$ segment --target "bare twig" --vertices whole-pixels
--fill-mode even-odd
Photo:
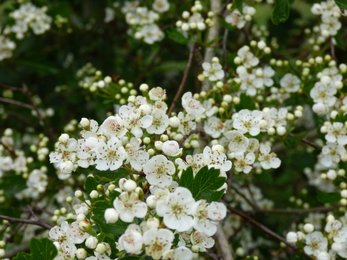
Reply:
[[[50,126],[43,115],[42,115],[37,106],[36,106],[31,93],[28,88],[24,83],[23,85],[23,93],[25,93],[29,99],[32,105],[33,109],[36,113],[37,117],[40,119],[44,126],[49,136],[51,142],[54,142],[56,139],[54,135],[53,129]]]
[[[228,68],[227,61],[227,42],[228,34],[229,30],[227,29],[224,30],[224,35],[222,44],[223,56],[223,63],[224,73],[224,77],[223,81],[225,84],[227,77]]]
[[[323,207],[325,206],[312,208],[304,209],[259,209],[251,211],[247,211],[247,212],[252,213],[264,213],[283,214],[305,214],[315,212],[327,212],[331,211],[340,207],[340,205],[336,204],[329,207]]]
[[[35,220],[22,219],[14,218],[2,215],[0,215],[0,219],[3,219],[9,221],[9,223],[19,223],[35,225],[40,226],[46,229],[51,229],[52,227],[41,220],[39,220],[33,221]]]
[[[181,93],[183,90],[187,80],[190,68],[191,67],[194,54],[194,51],[196,47],[196,43],[194,43],[191,49],[188,60],[187,66],[186,66],[182,80],[178,90],[173,100],[169,110],[168,113],[169,117],[170,116],[175,107],[176,104],[180,97]]]
[[[240,216],[260,229],[272,237],[282,242],[288,246],[290,248],[295,251],[297,251],[299,250],[296,246],[289,243],[282,237],[272,231],[260,223],[255,220],[251,217],[245,214],[244,212],[240,211],[233,207],[228,204],[229,203],[224,202],[224,203],[228,209],[230,211]],[[311,257],[304,253],[303,253],[307,258],[313,260]]]
[[[24,92],[23,89],[10,86],[6,85],[2,83],[0,83],[0,87],[6,89],[11,90],[17,92],[23,93]]]
[[[330,36],[330,47],[331,55],[334,60],[336,60],[335,48],[333,40],[333,38],[334,37]]]
[[[246,200],[247,203],[254,208],[254,210],[258,212],[260,210],[256,204],[251,201],[242,193],[235,187],[232,185],[230,185],[230,188],[233,190],[245,200]]]
[[[319,149],[323,148],[321,146],[310,141],[306,139],[302,139],[301,142],[302,142],[309,145],[313,147],[314,148]],[[295,137],[295,135],[291,133],[292,134],[288,134],[290,135],[288,136]]]
[[[227,240],[223,231],[220,224],[218,224],[217,229],[217,231],[214,236],[215,237],[218,248],[223,260],[232,260],[234,259],[231,252],[231,247],[229,244],[228,240]]]
[[[32,110],[34,109],[34,107],[28,104],[17,101],[10,99],[0,97],[0,102],[2,102],[16,105]]]

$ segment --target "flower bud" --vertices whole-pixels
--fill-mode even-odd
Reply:
[[[86,247],[87,247],[91,249],[95,249],[98,243],[98,242],[97,238],[93,236],[89,236],[86,240],[85,243]]]
[[[65,133],[63,135],[62,133],[58,139],[59,142],[62,143],[66,143],[68,141],[69,137],[69,135]]]
[[[98,243],[95,249],[96,252],[100,254],[104,254],[107,250],[107,246],[103,243],[99,243],[99,245]]]
[[[169,140],[163,143],[161,148],[165,155],[166,154],[168,156],[177,156],[181,154],[182,148],[179,148],[179,145],[177,141],[171,140]]]
[[[124,184],[124,190],[128,191],[129,192],[134,191],[136,189],[137,185],[135,181],[131,180],[127,180]]]
[[[85,219],[83,221],[82,219],[79,223],[79,227],[81,230],[86,232],[90,230],[92,226],[91,225],[89,221]]]
[[[105,210],[104,216],[106,223],[108,223],[113,224],[117,222],[119,218],[119,215],[117,211],[115,211],[117,210],[113,208],[109,208]]]
[[[293,243],[293,244],[297,242],[298,241],[298,237],[296,233],[294,232],[289,232],[286,237],[286,239],[289,243]]]
[[[307,233],[310,233],[314,231],[314,225],[310,223],[306,223],[308,224],[305,224],[303,228],[305,229],[303,230]]]
[[[76,252],[76,256],[79,260],[83,260],[86,259],[88,255],[87,251],[83,248],[79,248],[79,250],[78,248]]]
[[[96,190],[92,190],[89,195],[91,199],[95,199],[98,198],[99,194]]]
[[[154,228],[158,228],[160,223],[159,224],[159,220],[156,218],[149,218],[146,223],[146,224],[149,229]]]

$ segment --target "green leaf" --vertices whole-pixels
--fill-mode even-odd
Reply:
[[[245,93],[241,93],[240,98],[240,102],[237,106],[236,104],[235,108],[238,112],[239,111],[243,109],[255,110],[254,109],[256,108],[254,103],[251,97],[247,96]]]
[[[45,74],[45,73],[54,74],[58,74],[59,72],[59,70],[46,62],[39,62],[31,60],[19,60],[21,61],[17,61],[19,65],[23,66],[32,70],[38,72]]]
[[[336,5],[340,6],[338,7],[342,9],[347,9],[347,4],[346,0],[335,0]]]
[[[24,252],[19,252],[21,253],[18,253],[16,257],[13,258],[13,260],[31,260],[32,258],[33,257],[29,254]]]
[[[300,141],[306,137],[307,133],[306,133],[299,135],[295,136],[291,136],[287,138],[284,142],[285,146],[288,147],[289,147],[295,144],[300,142]]]
[[[291,253],[290,260],[303,260],[307,259],[302,253],[298,252],[294,252],[292,255]]]
[[[85,188],[88,195],[92,190],[96,190],[97,188],[98,183],[96,181],[94,177],[88,177],[85,184]]]
[[[272,13],[272,22],[276,25],[282,22],[284,22],[288,19],[290,11],[289,8],[289,4],[288,0],[275,0],[275,6]]]
[[[93,175],[98,178],[102,181],[111,182],[109,181],[114,181],[117,179],[123,178],[129,176],[130,172],[124,168],[120,168],[115,171],[110,171],[112,170],[106,171],[97,171],[93,172]]]
[[[94,215],[92,218],[95,222],[100,228],[101,231],[105,233],[105,235],[111,238],[113,238],[116,236],[120,236],[124,233],[127,228],[129,224],[119,220],[114,224],[107,224],[105,221],[103,216],[100,216]]]
[[[133,260],[142,259],[140,257],[136,256],[126,256],[119,259],[124,260]]]
[[[104,213],[107,208],[112,208],[113,206],[110,202],[104,201],[96,201],[96,202],[92,204],[93,212],[96,215],[102,217],[104,216]]]
[[[345,51],[346,49],[346,43],[343,37],[344,33],[344,30],[340,29],[336,35],[335,34],[334,38],[338,47],[343,50]]]
[[[175,28],[170,28],[172,29],[167,30],[168,37],[177,43],[182,44],[187,44],[189,41],[189,39],[188,39],[183,35]]]
[[[216,201],[220,199],[223,194],[223,191],[217,191],[225,182],[225,178],[220,176],[220,170],[212,168],[210,169],[206,166],[202,167],[199,171],[194,178],[193,176],[193,172],[191,168],[189,168],[182,173],[179,185],[187,188],[191,191],[193,196],[195,200],[205,199],[208,202]]]
[[[30,247],[32,255],[32,259],[49,260],[53,260],[57,254],[57,250],[56,248],[50,240],[46,238],[40,239],[40,240],[33,238],[30,243]]]
[[[243,0],[235,0],[233,3],[239,11],[242,15],[243,13]]]
[[[341,196],[340,193],[336,192],[325,192],[318,190],[317,191],[317,199],[319,202],[326,203],[336,203],[340,201],[341,200]]]

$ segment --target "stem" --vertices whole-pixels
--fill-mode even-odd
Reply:
[[[39,220],[33,221],[35,220],[19,219],[10,217],[2,215],[0,215],[0,219],[3,219],[9,221],[9,223],[13,224],[14,223],[19,223],[28,224],[37,225],[42,227],[46,229],[50,229],[53,228],[49,225],[45,223],[41,220]]]
[[[225,29],[224,31],[224,35],[222,44],[223,56],[224,77],[223,81],[225,84],[227,77],[228,66],[227,63],[227,42],[228,34],[229,30]]]
[[[49,136],[51,142],[54,142],[56,139],[53,132],[52,128],[49,125],[44,116],[42,116],[42,115],[38,108],[35,104],[34,99],[33,101],[32,95],[27,86],[24,83],[23,88],[23,93],[25,93],[29,99],[32,105],[33,109],[36,113],[37,117],[40,119],[44,126]]]
[[[172,102],[172,103],[168,112],[169,117],[170,116],[175,107],[175,106],[177,102],[180,97],[181,93],[183,90],[187,80],[190,68],[191,67],[194,54],[194,51],[196,47],[196,43],[194,43],[191,49],[189,56],[187,65],[185,69],[183,78],[182,79],[181,83],[177,92]]]
[[[234,260],[234,259],[231,252],[231,248],[227,239],[222,229],[220,224],[218,224],[217,229],[217,231],[214,236],[215,237],[218,248],[223,260]]]
[[[312,208],[304,209],[257,209],[253,211],[249,211],[249,213],[264,213],[283,214],[303,214],[315,212],[329,212],[341,206],[337,204],[329,207],[323,207],[325,206]]]
[[[0,97],[0,102],[2,102],[16,105],[32,110],[34,109],[34,107],[28,104],[27,104],[17,101],[10,99]]]
[[[323,148],[321,146],[310,141],[306,139],[302,139],[301,142],[302,142],[309,145],[313,147],[314,148],[319,149]],[[290,132],[289,136],[294,137],[295,137],[295,135],[291,133]]]
[[[297,251],[299,250],[296,246],[289,243],[282,237],[275,233],[252,218],[244,213],[245,212],[240,211],[233,207],[228,204],[229,203],[224,202],[225,206],[227,207],[229,211],[234,213],[240,216],[260,229],[269,235],[278,240],[284,243],[290,248],[295,251]],[[313,260],[311,257],[304,253],[303,253],[307,258]]]
[[[330,47],[331,55],[334,60],[336,60],[335,49],[335,47],[333,43],[333,38],[331,35],[330,40]]]

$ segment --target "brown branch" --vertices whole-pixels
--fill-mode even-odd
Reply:
[[[314,148],[318,149],[322,149],[322,148],[321,146],[310,141],[306,139],[303,139],[300,141],[311,146]],[[295,137],[295,135],[291,133],[290,132],[289,136],[294,137]]]
[[[231,252],[231,248],[220,224],[218,224],[217,229],[217,231],[214,236],[216,240],[216,244],[218,245],[218,248],[223,260],[234,260],[234,259]]]
[[[336,204],[329,207],[324,207],[324,206],[312,208],[304,209],[257,209],[253,211],[247,211],[245,212],[254,213],[264,213],[283,214],[305,214],[315,212],[327,212],[331,211],[340,207],[340,205]]]
[[[223,82],[226,83],[227,77],[228,66],[227,63],[227,41],[229,30],[227,29],[224,30],[224,35],[222,43],[223,56],[224,77]]]
[[[177,102],[180,97],[181,93],[183,90],[187,80],[190,68],[191,67],[194,54],[194,51],[196,47],[196,43],[194,43],[191,49],[189,56],[187,65],[185,69],[183,78],[182,79],[181,83],[177,92],[172,102],[172,103],[168,112],[169,117],[170,116],[175,107],[175,106]]]
[[[335,47],[333,42],[333,38],[334,37],[330,36],[330,47],[331,55],[334,60],[336,60]]]
[[[255,220],[251,217],[247,215],[243,212],[229,205],[228,203],[224,202],[225,206],[227,207],[229,211],[236,214],[240,216],[260,229],[272,237],[284,243],[290,248],[295,251],[299,251],[299,247],[298,249],[295,245],[293,245],[288,242],[282,237],[272,231],[260,223]],[[303,253],[307,258],[313,260],[311,257],[304,253]]]
[[[31,110],[35,108],[34,107],[28,104],[27,104],[17,101],[10,99],[0,97],[0,102],[1,102],[17,105]]]
[[[6,89],[11,90],[17,92],[24,93],[23,89],[10,86],[6,85],[2,83],[0,83],[0,87]]]
[[[237,188],[231,185],[230,188],[232,189],[246,201],[249,205],[253,207],[256,212],[258,212],[260,210],[258,206],[247,198],[244,194],[240,192]]]
[[[41,120],[49,136],[51,142],[55,142],[56,140],[53,130],[48,123],[43,115],[42,115],[37,106],[36,106],[31,93],[28,88],[24,83],[23,86],[23,91],[29,99],[32,105],[33,109],[36,113],[37,117]]]
[[[41,220],[35,220],[37,221],[32,220],[22,219],[14,218],[2,215],[0,215],[0,219],[3,219],[9,221],[9,223],[13,224],[14,223],[21,223],[26,224],[37,225],[42,227],[46,229],[51,229],[52,227]]]

